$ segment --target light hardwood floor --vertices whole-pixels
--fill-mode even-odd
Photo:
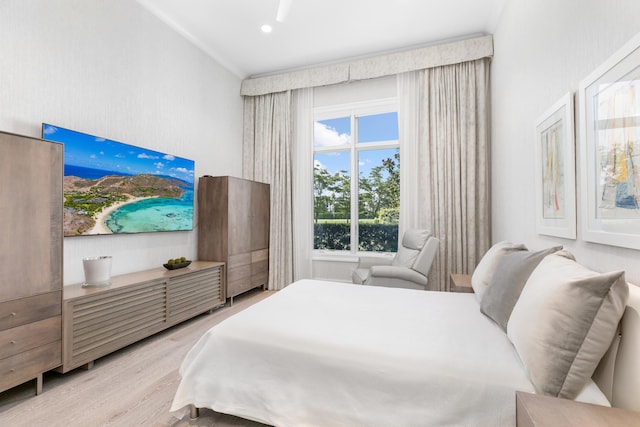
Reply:
[[[0,426],[59,427],[75,427],[114,426],[118,427],[151,426],[155,427],[218,426],[246,426],[257,427],[261,424],[203,409],[198,419],[190,420],[188,414],[180,419],[169,413],[169,408],[179,382],[178,369],[185,355],[202,334],[215,324],[272,294],[268,291],[255,290],[235,298],[233,306],[226,306],[216,310],[211,314],[204,314],[95,361],[94,367],[89,370],[78,369],[64,374],[50,372],[45,374],[43,394],[34,396],[34,381],[0,393]]]

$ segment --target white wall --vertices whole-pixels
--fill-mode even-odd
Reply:
[[[240,80],[132,0],[2,0],[0,4],[0,130],[39,137],[41,124],[45,122],[115,140],[196,160],[196,177],[206,174],[241,176],[242,101],[239,94]],[[195,257],[197,248],[196,230],[188,232],[150,233],[131,235],[72,237],[64,240],[64,284],[81,282],[84,278],[81,258],[94,255],[110,255],[114,256],[112,274],[118,274],[160,266],[166,259],[178,256]]]
[[[580,204],[578,204],[578,240],[569,240],[538,235],[535,231],[534,158],[534,124],[536,119],[566,92],[576,93],[580,82],[584,78],[640,30],[640,2],[636,0],[535,0],[509,0],[494,34],[494,57],[492,66],[492,211],[493,242],[507,240],[524,242],[532,249],[539,249],[560,243],[574,253],[578,261],[598,271],[625,269],[627,280],[640,284],[640,251],[584,242],[580,236]],[[582,149],[577,138],[577,150]]]

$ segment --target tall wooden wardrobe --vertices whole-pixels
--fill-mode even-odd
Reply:
[[[269,267],[270,188],[268,184],[227,176],[204,176],[199,179],[198,196],[198,259],[206,261],[224,261],[226,265],[226,298],[230,298],[232,303],[234,297],[248,290],[261,286],[266,287],[268,283]]]
[[[42,373],[61,365],[61,335],[63,215],[63,145],[34,138],[0,132],[0,380],[0,392],[36,378],[36,395],[42,391]]]

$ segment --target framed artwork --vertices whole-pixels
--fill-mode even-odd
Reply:
[[[640,33],[630,41],[580,83],[579,89],[581,133],[580,137],[581,165],[582,232],[584,240],[599,243],[629,248],[640,249]]]
[[[576,208],[575,185],[575,151],[573,97],[571,93],[567,93],[551,107],[536,121],[535,132],[536,229],[537,233],[571,239],[576,239]]]

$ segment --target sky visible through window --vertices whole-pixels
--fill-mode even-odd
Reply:
[[[354,112],[350,115],[314,121],[314,250],[393,252],[397,250],[397,239],[399,204],[399,133],[397,111],[370,114],[368,110],[365,115]],[[357,233],[352,228],[356,223]]]
[[[349,146],[352,137],[350,116],[339,118],[316,121],[314,132],[314,147],[319,148],[333,147],[346,149],[344,151],[325,153],[316,153],[315,160],[330,173],[334,174],[341,170],[350,171],[349,154]],[[384,141],[393,141],[399,139],[397,112],[358,117],[359,124],[358,131],[358,139],[360,143]],[[366,156],[360,156],[359,163],[359,169],[360,175],[369,176],[371,168],[381,164],[383,160],[393,156],[393,150],[368,150]]]
[[[71,165],[106,171],[114,174],[127,175],[149,174],[161,176],[170,176],[190,183],[194,183],[194,161],[176,156],[110,140],[55,126],[44,124],[43,131],[45,135],[45,139],[64,143],[64,160],[65,166]]]

